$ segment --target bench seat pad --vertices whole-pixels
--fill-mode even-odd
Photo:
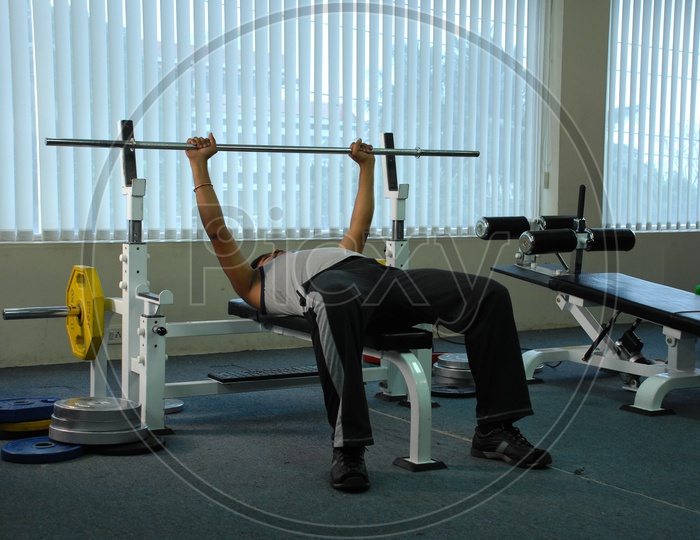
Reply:
[[[364,346],[379,351],[425,349],[432,349],[432,332],[412,327],[403,329],[374,328],[365,335]],[[302,317],[292,316],[264,315],[240,299],[231,299],[228,305],[228,314],[256,321],[264,325],[276,326],[304,333],[310,334],[312,329],[308,321]]]

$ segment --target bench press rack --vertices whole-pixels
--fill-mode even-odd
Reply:
[[[519,250],[516,256],[516,264],[492,267],[492,271],[556,291],[556,302],[561,311],[569,311],[592,341],[590,346],[530,350],[523,355],[527,379],[533,382],[536,368],[542,364],[568,361],[620,372],[624,389],[636,392],[633,405],[622,405],[623,410],[651,416],[669,414],[674,411],[662,407],[663,398],[673,389],[700,388],[700,369],[696,368],[696,344],[700,331],[700,295],[617,273],[581,273],[582,251],[627,251],[634,246],[634,232],[623,229],[594,230],[586,228],[583,216],[583,199],[586,190],[581,185],[578,214],[574,216],[541,217],[531,223],[525,218],[483,218],[477,225],[477,235],[486,240],[511,238],[519,238]],[[633,331],[642,320],[661,326],[668,352],[666,361],[650,361],[641,354],[642,344]],[[610,331],[621,312],[633,316],[635,321],[619,340],[611,339]],[[601,305],[614,311],[614,316],[605,324],[599,323],[588,308]],[[577,251],[573,272],[566,266],[558,251]],[[544,253],[555,253],[562,266],[539,263],[537,256]]]
[[[122,397],[141,404],[142,421],[156,434],[172,433],[165,424],[165,399],[245,392],[318,385],[318,373],[283,374],[243,380],[231,380],[214,373],[206,380],[165,383],[166,339],[182,337],[269,332],[310,340],[308,323],[301,317],[264,317],[238,299],[229,302],[229,313],[239,318],[229,320],[186,322],[168,322],[161,308],[174,302],[172,291],[165,290],[157,294],[149,290],[147,244],[140,239],[146,180],[137,178],[134,152],[126,145],[121,149],[124,183],[122,190],[127,199],[128,239],[123,245],[120,260],[122,265],[121,298],[105,298],[105,329],[115,313],[122,316],[122,370],[121,375]],[[411,408],[409,456],[395,459],[395,465],[414,471],[444,468],[444,463],[431,459],[432,402],[431,397],[432,331],[413,328],[400,332],[383,333],[379,331],[368,335],[365,342],[365,354],[380,358],[379,365],[363,368],[364,381],[379,381],[383,395],[392,398],[407,398]],[[387,264],[404,266],[408,258],[407,242],[403,238],[403,218],[408,185],[398,185],[393,154],[385,157],[385,170],[391,173],[386,195],[391,199],[395,233],[386,248]],[[91,396],[102,397],[108,393],[106,378],[108,357],[104,343],[91,363],[90,378]],[[124,120],[121,127],[123,141],[133,140],[133,123]],[[385,148],[393,148],[393,138],[385,134]]]

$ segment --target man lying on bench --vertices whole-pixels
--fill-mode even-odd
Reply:
[[[207,138],[191,138],[187,142],[198,147],[186,151],[193,173],[197,204],[204,228],[211,241],[222,267],[237,294],[248,304],[264,313],[303,316],[312,324],[312,339],[329,421],[333,431],[333,455],[329,480],[334,488],[349,491],[366,491],[370,486],[364,459],[365,446],[374,444],[362,374],[363,336],[369,326],[409,327],[421,323],[438,323],[463,336],[476,388],[477,425],[470,454],[479,457],[503,460],[510,464],[526,468],[545,468],[552,462],[548,451],[534,448],[512,424],[532,412],[509,293],[505,287],[487,278],[438,269],[403,270],[382,265],[375,260],[362,255],[374,212],[374,157],[371,146],[359,139],[351,145],[349,155],[360,167],[359,184],[349,230],[337,248],[320,248],[289,253],[279,250],[264,254],[248,265],[226,223],[208,172],[208,160],[218,151],[212,134]]]

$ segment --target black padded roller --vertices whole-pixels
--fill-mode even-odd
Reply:
[[[636,238],[635,233],[630,229],[600,228],[589,228],[585,230],[589,237],[586,244],[586,251],[629,251],[635,246]]]
[[[520,236],[519,245],[521,251],[526,255],[532,255],[550,253],[560,253],[573,251],[577,248],[578,242],[576,233],[571,229],[556,229],[554,230],[532,231],[527,231]]]
[[[476,223],[476,235],[480,238],[486,240],[497,239],[502,240],[519,238],[522,233],[529,230],[530,226],[529,220],[523,216],[518,216],[514,217],[483,217]]]
[[[561,229],[575,229],[574,221],[577,217],[574,215],[556,215],[554,216],[539,216],[538,221],[541,227],[546,230]]]

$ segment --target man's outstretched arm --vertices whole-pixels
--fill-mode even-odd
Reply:
[[[187,142],[198,147],[186,151],[193,173],[197,205],[202,223],[223,269],[237,294],[247,303],[256,308],[260,308],[260,284],[258,272],[249,265],[243,255],[237,242],[226,225],[220,203],[212,185],[208,170],[208,159],[217,152],[216,141],[211,133],[208,138],[198,137],[190,138]]]
[[[351,147],[350,157],[360,166],[358,190],[348,231],[338,246],[362,254],[369,233],[374,211],[374,175],[375,157],[371,153],[373,146],[364,143],[359,138]]]

